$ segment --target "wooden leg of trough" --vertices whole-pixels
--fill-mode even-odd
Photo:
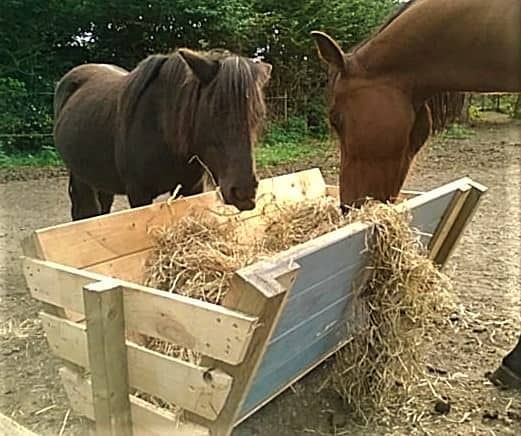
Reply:
[[[98,435],[125,436],[132,436],[132,425],[129,395],[128,369],[125,330],[123,295],[122,289],[109,282],[97,282],[84,286],[83,293],[86,319],[88,356],[91,375],[96,430]]]
[[[217,367],[234,377],[233,384],[224,407],[215,421],[210,422],[192,414],[185,414],[189,420],[209,428],[211,436],[230,436],[238,417],[243,403],[254,380],[256,373],[274,330],[285,306],[288,294],[295,281],[298,267],[292,267],[277,276],[267,287],[268,282],[260,279],[255,275],[249,276],[247,279],[239,275],[234,276],[231,289],[223,302],[224,306],[250,314],[258,316],[260,322],[253,333],[253,337],[243,360],[239,365],[230,365],[205,357],[200,364],[211,367]]]

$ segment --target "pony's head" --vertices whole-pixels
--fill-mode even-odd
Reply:
[[[374,77],[367,73],[354,54],[345,54],[338,44],[327,34],[320,32],[312,32],[321,59],[327,63],[329,70],[329,121],[340,141],[341,160],[340,171],[340,201],[346,205],[358,205],[368,197],[382,201],[393,201],[397,196],[407,175],[412,159],[427,139],[431,130],[431,119],[429,109],[423,102],[415,107],[412,97],[406,90],[388,76]]]
[[[181,117],[190,118],[184,127],[184,140],[189,148],[187,152],[191,155],[197,155],[208,168],[218,183],[226,203],[235,205],[240,211],[255,208],[256,189],[258,184],[255,167],[254,149],[265,114],[264,88],[271,76],[271,65],[257,60],[238,56],[227,51],[217,50],[206,52],[197,52],[186,49],[180,49],[179,54],[187,64],[192,74],[185,84],[190,89],[189,82],[195,79],[199,84],[190,91],[185,104],[186,111]],[[186,126],[190,126],[190,131],[186,131]]]

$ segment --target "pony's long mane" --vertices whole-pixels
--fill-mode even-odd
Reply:
[[[196,122],[200,116],[221,128],[246,129],[250,130],[259,125],[266,112],[263,92],[247,59],[235,55],[225,50],[212,50],[208,52],[198,52],[211,59],[219,61],[220,67],[216,77],[208,84],[203,86],[182,57],[177,51],[167,55],[152,55],[141,62],[131,73],[126,87],[120,98],[119,110],[125,126],[130,126],[135,109],[144,93],[153,81],[160,77],[164,88],[161,92],[162,100],[158,107],[162,109],[162,125],[167,127],[172,136],[169,141],[174,142],[177,153],[188,153],[193,143]]]

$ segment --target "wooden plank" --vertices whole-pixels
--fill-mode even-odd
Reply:
[[[244,403],[236,423],[238,425],[254,413],[267,404],[296,382],[304,377],[328,358],[334,354],[347,343],[349,335],[345,333],[345,329],[340,325],[330,331],[322,340],[313,342],[309,347],[298,354],[277,371],[270,373],[268,377],[256,378],[247,398]],[[316,357],[314,360],[310,359],[308,353]]]
[[[137,332],[181,345],[217,359],[234,364],[241,362],[244,357],[257,323],[257,318],[222,306],[122,281],[113,281],[123,288],[126,326],[127,331]],[[79,270],[50,262],[23,258],[23,270],[31,295],[38,300],[71,310],[84,315],[82,287],[91,282],[106,280],[104,276],[94,273]]]
[[[117,436],[132,436],[132,428],[129,397],[128,366],[125,339],[125,328],[123,298],[123,293],[120,287],[112,283],[96,282],[85,286],[83,290],[86,319],[86,331],[89,366],[91,374],[96,427],[96,431],[100,434],[107,434]]]
[[[361,272],[364,266],[363,261],[358,262],[357,259],[353,259],[353,264],[341,270],[327,279],[313,283],[305,290],[297,294],[291,293],[286,306],[272,338],[271,343],[275,341],[280,337],[293,329],[305,320],[312,318],[319,311],[323,308],[328,307],[346,296],[351,291],[345,287],[349,286]]]
[[[400,191],[400,197],[406,199],[414,197],[425,194],[425,191],[412,190],[406,189],[404,189]],[[339,199],[339,186],[337,185],[326,185],[326,195],[335,198]]]
[[[129,382],[131,386],[142,391],[161,398],[168,402],[176,404],[184,409],[209,419],[215,419],[224,405],[232,385],[232,378],[222,371],[203,366],[199,366],[157,353],[127,341],[126,346],[127,351]],[[87,335],[84,326],[43,313],[41,313],[42,324],[50,347],[55,355],[86,369],[90,369],[89,356],[87,345]]]
[[[453,221],[449,231],[446,234],[436,254],[433,258],[434,262],[442,267],[446,264],[447,261],[462,235],[465,228],[471,220],[476,210],[482,195],[486,192],[487,188],[482,185],[477,184],[473,184],[472,189],[466,196],[465,201],[459,210],[459,212]]]
[[[335,328],[340,324],[345,324],[344,316],[347,310],[351,295],[350,291],[346,291],[346,294],[325,308],[321,308],[314,314],[307,319],[302,320],[301,322],[274,339],[269,345],[258,373],[258,377],[263,379],[262,383],[266,388],[268,384],[266,376],[277,371],[288,362],[291,362],[300,351],[306,349],[316,341],[322,340],[330,330]],[[310,362],[319,357],[311,354],[307,354]]]
[[[130,402],[134,436],[163,436],[166,434],[174,436],[209,436],[209,430],[193,423],[184,423],[180,422],[178,417],[167,411],[154,406],[137,397],[130,395]],[[60,368],[60,375],[72,408],[79,415],[94,420],[94,410],[92,394],[92,386],[90,378],[81,376],[73,372],[66,368]]]
[[[429,244],[429,258],[434,259],[438,254],[440,249],[462,208],[471,189],[469,184],[455,192],[454,196],[444,215],[440,221],[438,226]]]
[[[137,252],[104,262],[96,264],[84,270],[92,272],[116,279],[138,284],[144,284],[145,275],[145,263],[148,257],[152,253],[152,249],[145,249],[147,250]]]
[[[0,436],[38,436],[37,434],[24,427],[9,417],[5,415],[0,413]]]
[[[254,313],[259,316],[259,325],[255,332],[247,355],[242,364],[237,366],[227,366],[226,371],[234,377],[234,383],[228,399],[219,417],[215,422],[210,424],[210,429],[212,436],[227,436],[231,434],[234,424],[239,416],[240,410],[248,392],[268,343],[269,339],[285,305],[289,289],[293,286],[298,269],[297,265],[290,264],[281,267],[281,273],[276,277],[260,277],[253,274],[241,273],[234,276],[233,285],[223,303],[238,310]]]
[[[221,208],[222,204],[215,190],[169,202],[165,201],[138,208],[123,210],[109,214],[37,230],[35,234],[41,248],[44,259],[73,267],[85,268],[123,256],[150,248],[153,243],[147,231],[153,227],[167,224],[191,213],[196,209],[205,208]],[[312,169],[291,174],[260,180],[257,196],[259,209],[272,195],[280,201],[289,199],[297,201],[303,198],[311,198],[325,195],[325,184],[319,169]],[[222,208],[231,212],[238,212],[234,207],[230,206]],[[69,249],[74,246],[74,250]]]

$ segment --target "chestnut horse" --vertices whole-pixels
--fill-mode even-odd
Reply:
[[[158,54],[149,56],[129,72],[113,65],[88,64],[75,67],[63,76],[56,86],[54,135],[56,147],[69,170],[69,194],[72,205],[72,219],[76,220],[110,212],[115,194],[127,195],[131,208],[150,204],[154,198],[181,185],[180,194],[187,195],[202,192],[204,171],[210,171],[221,190],[225,203],[234,205],[240,210],[252,209],[255,205],[257,183],[253,147],[266,112],[263,90],[271,75],[271,65],[235,55],[224,50],[198,52],[187,49],[180,49],[168,55]]]
[[[521,92],[521,0],[413,0],[404,5],[371,37],[346,54],[333,38],[322,32],[312,32],[320,57],[329,66],[329,120],[340,141],[341,158],[340,173],[340,198],[343,205],[358,205],[368,197],[383,201],[394,200],[402,187],[413,159],[430,135],[432,124],[431,108],[426,104],[429,99],[446,92]],[[513,351],[504,359],[498,375],[512,385],[521,387],[521,338]]]

